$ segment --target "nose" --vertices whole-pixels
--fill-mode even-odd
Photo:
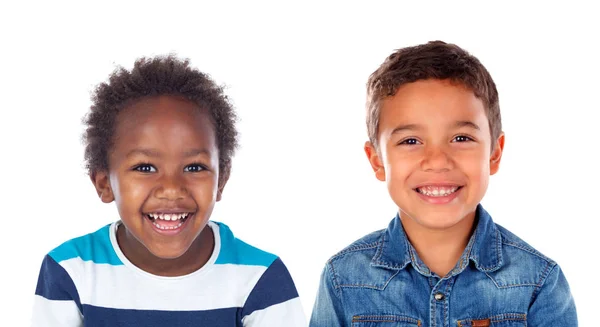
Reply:
[[[188,194],[185,184],[181,177],[177,174],[168,175],[166,174],[159,179],[159,182],[158,186],[155,190],[155,197],[164,200],[173,201],[180,200],[186,197]]]
[[[424,156],[421,163],[421,167],[424,171],[437,172],[443,172],[451,170],[453,167],[453,162],[451,157],[448,152],[449,150],[439,146],[434,145],[430,145],[425,148]]]

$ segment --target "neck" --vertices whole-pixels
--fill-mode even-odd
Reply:
[[[475,211],[456,224],[450,227],[442,229],[434,229],[423,226],[411,218],[402,219],[402,224],[406,234],[410,242],[425,265],[433,272],[441,277],[446,276],[456,265],[464,251],[468,243],[474,227],[475,217]]]
[[[127,230],[123,224],[118,226],[117,235],[117,241],[123,253],[131,263],[143,270],[154,275],[171,277],[187,275],[200,269],[207,263],[211,256],[215,245],[214,235],[211,227],[207,225],[185,253],[178,258],[166,259],[155,256]]]

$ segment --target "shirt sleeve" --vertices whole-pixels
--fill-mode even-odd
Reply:
[[[31,324],[32,327],[40,327],[38,326],[51,327],[57,326],[68,327],[83,326],[83,317],[78,292],[72,279],[65,269],[50,256],[46,255],[43,261],[40,272],[36,289]]]
[[[333,283],[333,276],[328,263],[324,269],[321,276],[320,283],[316,299],[314,305],[309,326],[312,327],[343,327],[347,325],[344,319],[343,307],[339,292],[335,287]]]
[[[571,294],[569,286],[565,277],[559,266],[555,264],[553,267],[549,267],[547,276],[539,288],[537,294],[534,294],[534,298],[530,306],[527,318],[527,326],[536,327],[541,327],[578,326],[576,310],[574,300]]]
[[[249,295],[242,309],[242,322],[244,327],[267,327],[274,326],[307,327],[306,318],[295,286],[290,274],[281,260],[278,257],[267,269],[263,274]]]

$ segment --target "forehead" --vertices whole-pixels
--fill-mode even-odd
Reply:
[[[388,128],[394,128],[399,124],[419,124],[425,127],[432,126],[436,128],[453,125],[457,121],[472,121],[489,129],[484,104],[471,90],[461,84],[447,80],[427,79],[405,84],[400,87],[395,95],[382,99],[379,125],[381,130]]]
[[[115,145],[123,142],[133,144],[148,140],[161,140],[165,143],[181,143],[185,140],[189,143],[200,142],[214,142],[215,136],[215,130],[208,112],[189,100],[172,96],[158,96],[141,99],[125,107],[117,116],[115,134]]]

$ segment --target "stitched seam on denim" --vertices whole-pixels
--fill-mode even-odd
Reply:
[[[500,286],[492,276],[491,276],[486,272],[484,272],[486,275],[494,284],[498,289],[502,289],[514,287],[523,287],[532,286],[536,287],[540,285],[537,284],[528,283],[518,284],[512,284],[504,285]]]
[[[373,259],[373,261],[375,261],[379,262],[383,252],[383,248],[385,243],[385,235],[386,233],[384,232],[381,237],[377,242],[378,246],[376,253]]]
[[[356,315],[352,317],[352,323],[359,322],[408,322],[414,324],[419,324],[420,320],[409,317],[404,316],[390,315]]]
[[[382,288],[373,285],[359,284],[342,284],[337,287],[342,288],[366,288],[378,290],[382,291]]]
[[[400,271],[401,270],[397,270],[386,282],[382,288],[383,291],[386,287],[387,287],[390,282]]]
[[[480,264],[477,260],[474,260],[478,269],[484,271],[484,272],[491,271],[499,267],[500,262],[501,250],[503,240],[502,235],[499,230],[496,229],[496,263],[488,267],[489,266],[484,266]]]
[[[430,310],[431,308],[430,317],[430,323],[431,327],[435,327],[436,323],[435,321],[436,316],[435,311],[436,313],[436,306],[435,299],[434,297],[430,299]]]
[[[522,321],[526,320],[526,314],[510,313],[504,313],[506,314],[494,315],[496,316],[481,318],[482,317],[474,318],[467,318],[460,320],[457,321],[459,325],[459,327],[464,325],[461,324],[469,321],[478,320],[490,319],[490,322],[494,322],[513,321]]]
[[[408,262],[403,262],[399,264],[401,265],[396,264],[392,265],[386,262],[382,262],[380,259],[383,254],[383,250],[385,243],[385,232],[378,243],[378,249],[375,255],[372,260],[372,263],[377,265],[384,266],[387,268],[392,269],[402,269],[407,266]]]
[[[350,248],[341,251],[330,258],[330,262],[337,258],[349,253],[354,252],[376,248],[378,244],[378,242],[374,243],[372,243],[361,245],[354,246]]]
[[[336,293],[336,296],[341,299],[341,294],[337,294],[342,291],[340,290],[338,281],[337,281],[335,269],[332,263],[328,263],[329,266],[331,271],[331,278],[334,285],[334,289]]]
[[[550,262],[552,263],[553,261],[540,253],[533,249],[522,246],[516,243],[508,242],[509,241],[504,241],[503,244],[517,248],[529,253],[537,256],[545,261]]]
[[[549,262],[541,276],[537,286],[538,286],[532,293],[532,295],[530,301],[530,306],[536,298],[544,284],[547,279],[547,278],[557,265],[555,264],[553,265]]]
[[[393,275],[391,275],[389,279],[385,282],[383,286],[379,287],[379,286],[370,285],[366,284],[343,284],[339,285],[340,288],[344,287],[345,288],[366,288],[373,289],[381,291],[385,289],[388,285],[391,280],[401,271],[397,270]]]
[[[450,283],[450,280],[448,280],[447,283],[444,297],[443,312],[443,322],[444,326],[447,320],[448,301],[448,291]]]
[[[453,278],[447,280],[446,295],[445,294],[444,313],[444,323],[445,325],[449,325],[449,316],[448,318],[449,305],[450,293],[456,278],[457,277],[453,277]]]
[[[432,273],[429,268],[425,266],[424,268],[420,266],[415,256],[416,254],[417,256],[416,251],[412,245],[408,247],[408,249],[411,260],[412,263],[416,270],[428,276],[432,276]]]
[[[500,232],[497,227],[497,226],[494,225],[496,232],[496,262],[495,267],[499,266],[501,261],[503,261],[502,254],[502,244],[503,238]]]

